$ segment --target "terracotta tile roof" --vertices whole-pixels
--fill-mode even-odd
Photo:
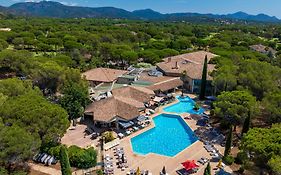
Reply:
[[[149,76],[147,72],[142,72],[140,76],[139,80],[144,81],[153,82],[151,83],[156,83],[164,81],[171,79],[175,78],[174,77],[166,76],[161,76],[157,77],[153,76]]]
[[[270,47],[265,46],[261,44],[256,44],[258,45],[254,45],[248,46],[253,50],[261,53],[265,53],[265,54],[270,52],[271,50],[272,54],[276,54],[277,52],[277,51]]]
[[[139,115],[139,111],[137,106],[134,106],[133,102],[118,98],[114,97],[111,97],[106,99],[95,102],[94,102],[86,107],[85,113],[93,113],[93,119],[97,121],[108,122],[109,122],[115,118],[115,117],[119,117],[126,120],[130,120],[133,119]]]
[[[116,88],[118,89],[113,89],[112,92],[113,96],[118,97],[126,98],[136,100],[134,101],[143,102],[148,102],[154,94],[155,93],[151,90],[147,88],[143,87],[129,86],[125,86],[127,87]]]
[[[92,69],[83,73],[82,72],[82,76],[86,78],[86,80],[90,81],[107,82],[111,82],[115,80],[120,76],[128,72],[124,70],[113,69],[107,68],[94,68],[96,69]]]
[[[163,62],[157,64],[157,67],[167,74],[172,74],[176,76],[180,76],[180,75],[183,71],[187,71],[187,76],[193,79],[201,79],[204,61],[206,54],[207,56],[208,61],[212,58],[217,56],[217,55],[204,51],[199,51],[197,52],[189,53],[171,57],[165,58]],[[214,65],[210,64],[208,64],[208,72],[212,72],[214,69]],[[207,78],[208,80],[213,79],[208,74]]]
[[[154,91],[157,90],[165,91],[178,87],[183,85],[182,79],[181,81],[180,78],[175,78],[173,79],[172,79],[162,82],[157,83],[148,87],[150,89]]]

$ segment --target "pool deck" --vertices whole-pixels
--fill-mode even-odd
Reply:
[[[166,170],[169,175],[177,175],[176,171],[183,168],[181,163],[187,160],[193,160],[197,161],[202,157],[207,157],[205,158],[212,159],[208,152],[204,149],[202,141],[197,141],[173,157],[169,157],[152,153],[148,154],[144,156],[140,155],[134,153],[132,148],[130,139],[154,127],[154,122],[152,122],[151,125],[146,128],[136,132],[129,136],[122,139],[120,144],[118,147],[124,147],[125,154],[128,160],[128,164],[129,168],[125,169],[125,171],[121,171],[121,169],[117,169],[115,165],[114,174],[117,175],[123,175],[127,173],[131,169],[137,169],[138,167],[142,170],[149,170],[153,175],[157,175],[162,169],[165,165]],[[161,106],[155,114],[151,115],[151,119],[157,116],[162,113],[168,113],[163,111],[163,108],[168,107],[166,106],[172,105],[178,102],[177,100],[169,105]],[[193,131],[199,127],[196,124],[196,120],[184,120],[186,123]],[[203,165],[199,164],[199,171],[194,174],[202,175],[207,164]],[[218,162],[211,162],[212,174],[215,174],[215,170],[212,169],[217,166]],[[222,154],[224,150],[220,145],[214,145],[219,151]],[[105,152],[105,154],[108,154],[113,157],[113,151],[112,149]],[[233,172],[227,165],[224,169],[228,172]],[[179,116],[183,117],[187,115],[187,113],[184,113]],[[116,159],[114,157],[113,162],[115,163]],[[174,112],[169,114],[175,114]]]

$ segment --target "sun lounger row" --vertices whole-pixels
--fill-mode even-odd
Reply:
[[[114,159],[107,154],[106,156],[105,154],[104,161],[104,173],[105,175],[109,175],[114,174],[113,162],[112,160]]]
[[[198,162],[203,165],[207,163],[208,161],[209,163],[209,159],[208,159],[204,157],[203,157],[196,162]]]
[[[114,154],[116,157],[116,161],[117,159],[116,163],[118,168],[120,168],[123,172],[127,167],[128,169],[127,161],[128,163],[127,158],[125,155],[125,153],[123,147],[119,147],[121,148],[115,148],[114,150]]]
[[[138,125],[131,127],[133,128],[126,129],[124,133],[119,133],[117,134],[120,139],[124,138],[126,136],[130,135],[135,132],[140,130],[141,129],[142,129],[148,126],[151,122],[147,120],[145,123],[142,123]]]

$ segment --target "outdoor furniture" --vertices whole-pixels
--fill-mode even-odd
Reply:
[[[188,174],[190,172],[196,171],[197,168],[197,172],[198,170],[197,166],[198,167],[200,166],[196,164],[194,160],[188,160],[182,163],[180,164],[182,164],[184,168],[187,172],[183,172]]]
[[[133,127],[134,131],[138,131],[139,129],[139,128],[135,126]]]
[[[185,169],[184,168],[176,171],[178,173],[176,174],[183,175],[189,175],[189,172]]]
[[[117,134],[120,139],[124,137],[124,134],[120,133]]]
[[[132,134],[131,133],[131,131],[127,130],[124,132],[128,135]]]
[[[205,145],[204,147],[207,151],[208,152],[216,152],[216,151],[212,145]]]

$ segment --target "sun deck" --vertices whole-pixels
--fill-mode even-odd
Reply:
[[[150,153],[146,155],[139,155],[134,153],[132,147],[131,142],[131,138],[132,138],[154,127],[155,127],[153,121],[152,124],[146,128],[136,132],[122,139],[118,147],[123,147],[126,156],[128,161],[128,168],[123,171],[115,166],[114,167],[114,174],[119,175],[123,175],[130,171],[130,169],[137,169],[138,167],[142,170],[148,170],[153,174],[159,174],[164,165],[168,174],[172,175],[177,174],[176,171],[183,168],[181,163],[187,160],[194,160],[196,161],[203,157],[205,157],[211,160],[212,158],[205,148],[203,143],[199,140],[195,142],[173,157],[171,157]],[[184,120],[186,123],[193,131],[197,129],[196,120]],[[158,115],[162,113],[168,113],[163,111],[163,109],[166,105],[159,108],[157,112],[150,117],[153,118]],[[202,175],[207,164],[199,166],[199,171],[195,174]],[[103,154],[108,154],[112,157],[114,157],[113,149],[110,149]],[[224,149],[219,144],[214,146],[220,151],[218,152],[222,153]],[[216,162],[211,161],[211,166],[213,170],[218,164],[217,160]],[[233,172],[229,167],[225,167],[225,170],[229,172]],[[184,118],[188,113],[184,113],[182,114],[177,114]],[[179,101],[176,101],[168,105],[173,105]],[[114,164],[117,161],[113,159]],[[175,114],[174,112],[169,114]],[[214,175],[214,169],[213,172]]]

